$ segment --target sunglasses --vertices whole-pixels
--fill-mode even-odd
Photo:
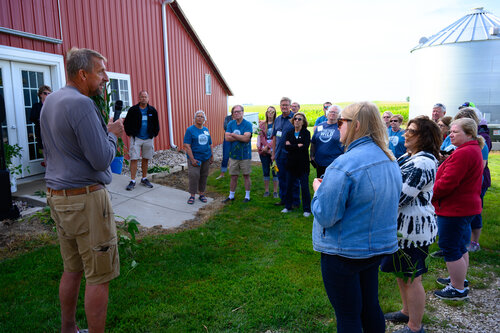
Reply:
[[[393,122],[400,122],[397,120],[390,120],[391,124]]]
[[[301,121],[304,119],[302,118],[294,118],[294,121]]]
[[[410,135],[414,135],[419,132],[417,131],[419,130],[410,129],[406,129],[405,133]]]
[[[339,130],[345,122],[350,122],[353,120],[344,118],[339,118],[337,121],[338,126]]]
[[[43,92],[42,93],[42,94],[47,96],[48,94],[49,96],[50,92],[45,91]]]

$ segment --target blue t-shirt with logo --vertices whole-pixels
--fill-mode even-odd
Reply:
[[[318,124],[310,142],[315,145],[315,152],[314,157],[317,164],[324,167],[328,166],[339,156],[344,153],[343,145],[340,141],[340,134],[337,123],[333,124],[329,124],[325,122]]]
[[[211,151],[210,146],[212,143],[211,137],[207,127],[199,128],[193,125],[188,127],[185,134],[183,143],[190,145],[194,158],[199,161],[204,162],[210,159],[211,155]]]
[[[147,117],[148,107],[147,107],[143,109],[139,107],[140,110],[142,115],[140,116],[142,117],[141,126],[139,133],[137,136],[139,138],[144,140],[149,139],[149,137],[147,127],[148,122]]]
[[[238,160],[251,159],[251,139],[249,142],[245,142],[235,141],[231,142],[231,148],[229,154],[230,158]],[[234,133],[239,135],[243,135],[248,132],[249,133],[253,133],[253,127],[251,123],[247,120],[243,119],[239,125],[236,120],[233,120],[228,124],[226,132],[230,133]]]
[[[388,128],[389,144],[389,148],[393,153],[396,158],[398,158],[404,154],[406,153],[406,148],[404,144],[405,142],[404,135],[405,131],[400,129],[398,132],[394,132],[391,127]]]
[[[315,125],[313,126],[317,126],[322,123],[327,121],[327,117],[324,115],[319,117],[318,117],[315,122]]]

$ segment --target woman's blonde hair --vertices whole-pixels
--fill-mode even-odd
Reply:
[[[464,132],[466,135],[470,135],[472,138],[478,142],[480,149],[484,148],[485,143],[484,139],[482,136],[478,135],[477,128],[477,124],[473,119],[469,118],[461,118],[453,121],[450,125],[451,126],[456,125],[460,127]]]
[[[349,126],[346,138],[344,143],[346,152],[352,142],[364,136],[369,136],[383,151],[391,161],[395,160],[393,153],[389,150],[387,145],[388,139],[387,128],[380,116],[380,112],[378,108],[375,104],[368,102],[359,102],[347,106],[342,112],[340,118],[351,120],[351,122],[344,123]]]
[[[467,107],[466,108],[459,109],[461,110],[455,115],[455,120],[463,118],[469,118],[475,121],[477,126],[479,125],[480,121],[480,120],[473,108]]]

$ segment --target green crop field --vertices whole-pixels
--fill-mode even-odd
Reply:
[[[374,102],[382,113],[386,111],[390,111],[394,114],[401,114],[405,119],[404,123],[408,122],[409,112],[409,103],[405,102],[376,101],[375,101]],[[314,123],[319,116],[323,115],[323,110],[322,104],[302,104],[301,107],[300,112],[304,112],[309,123]],[[259,113],[259,119],[264,120],[265,118],[265,113],[269,105],[246,105],[243,110],[247,113]],[[337,104],[343,108],[352,103],[353,102],[342,102],[333,104]],[[280,109],[278,104],[272,106],[274,106],[278,112],[278,116],[280,113]]]

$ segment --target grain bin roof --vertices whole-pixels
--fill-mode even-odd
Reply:
[[[428,38],[424,37],[421,38],[418,45],[410,51],[432,46],[465,42],[489,40],[500,40],[500,18],[485,10],[481,7],[475,8],[469,13],[436,34]]]

